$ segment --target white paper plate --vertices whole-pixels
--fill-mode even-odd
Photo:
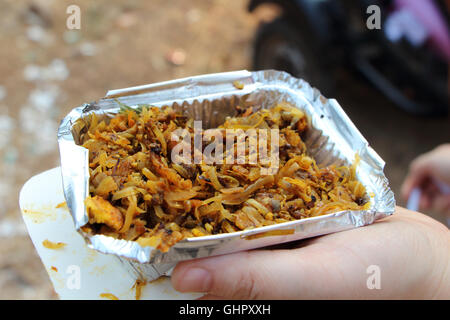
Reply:
[[[19,201],[22,214],[31,239],[48,273],[56,292],[61,299],[103,299],[100,294],[111,294],[120,299],[135,299],[134,278],[124,270],[122,264],[115,256],[102,254],[88,247],[80,234],[75,230],[73,221],[67,207],[55,208],[65,200],[63,196],[60,167],[43,172],[33,177],[25,183],[20,193]],[[193,299],[199,297],[199,294],[185,294],[174,291],[169,278],[163,278],[154,282],[146,284],[142,289],[141,299]],[[67,244],[61,249],[49,249],[43,246],[43,240]]]

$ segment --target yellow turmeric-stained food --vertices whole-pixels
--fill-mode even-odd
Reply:
[[[103,298],[111,300],[119,300],[119,298],[113,294],[109,293],[102,293],[99,295],[102,299]]]
[[[355,170],[357,161],[351,166],[335,166],[319,167],[309,154],[302,137],[308,128],[307,118],[302,111],[286,103],[280,103],[267,110],[254,106],[243,109],[236,106],[236,116],[227,118],[225,122],[214,131],[216,135],[208,135],[204,132],[199,146],[192,143],[195,139],[194,121],[168,107],[141,106],[136,110],[121,104],[121,112],[108,121],[98,119],[94,113],[90,117],[82,145],[89,150],[90,195],[85,201],[90,222],[82,230],[95,234],[103,234],[120,239],[133,240],[144,246],[153,246],[164,252],[177,242],[185,238],[233,232],[347,210],[365,210],[369,205],[365,188],[356,178]],[[274,166],[274,161],[261,161],[264,149],[273,147],[277,149],[275,170],[268,174],[264,170]],[[190,163],[175,161],[173,151],[184,143],[193,147],[186,149]],[[210,153],[209,159],[205,154],[208,149],[222,145],[223,154]],[[172,134],[183,129],[188,138],[175,141]],[[229,145],[227,129],[233,129],[237,135]],[[266,136],[267,140],[259,140],[248,133],[255,130],[258,137]],[[267,134],[268,130],[275,130],[277,137]]]
[[[142,288],[148,283],[145,281],[137,279],[133,287],[135,290],[135,298],[136,300],[140,300],[142,295]]]
[[[66,201],[64,201],[62,202],[56,205],[58,206],[54,207],[58,209],[59,208],[67,208],[67,204]]]
[[[90,223],[104,224],[108,226],[114,230],[119,231],[123,225],[123,217],[121,211],[115,207],[108,201],[97,195],[93,197],[88,197],[85,201],[86,209],[88,213]]]
[[[235,81],[232,83],[234,84],[232,85],[238,89],[242,90],[244,88],[244,84],[240,81]]]
[[[60,242],[53,242],[47,239],[45,239],[42,243],[43,246],[48,249],[52,249],[55,250],[63,248],[66,246],[66,243]]]

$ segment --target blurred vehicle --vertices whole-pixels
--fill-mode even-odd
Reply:
[[[385,95],[405,111],[418,115],[438,116],[448,114],[450,45],[448,9],[445,5],[445,1],[423,0],[418,1],[402,0],[263,0],[251,0],[249,4],[250,13],[263,4],[277,4],[282,10],[282,14],[271,22],[262,24],[257,33],[254,45],[253,66],[255,70],[268,69],[284,70],[298,77],[303,78],[319,89],[327,96],[331,93],[335,79],[334,75],[338,66],[352,66]],[[378,5],[380,9],[380,29],[369,29],[366,23],[371,14],[367,10],[370,5]]]

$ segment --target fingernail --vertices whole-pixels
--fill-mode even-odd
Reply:
[[[201,268],[197,268],[189,268],[184,274],[182,278],[177,287],[178,290],[184,292],[208,292],[210,288],[211,280],[211,274],[206,270]]]

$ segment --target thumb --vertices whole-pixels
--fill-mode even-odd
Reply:
[[[207,293],[212,296],[234,299],[249,299],[268,298],[273,295],[275,281],[281,274],[285,277],[292,276],[292,270],[286,266],[292,265],[287,260],[292,260],[279,251],[261,251],[240,252],[232,254],[195,260],[179,263],[172,273],[172,283],[177,290],[183,292],[198,292]],[[276,265],[281,260],[285,261],[284,266]]]
[[[329,267],[312,262],[318,260],[317,250],[312,250],[313,246],[291,250],[256,250],[182,262],[177,265],[172,274],[172,283],[175,289],[182,292],[199,292],[206,293],[206,298],[247,299],[287,299],[336,297],[343,292],[340,283],[333,283],[339,276],[335,277]],[[323,259],[323,250],[321,255]]]
[[[420,157],[412,163],[410,167],[409,172],[403,183],[401,187],[401,194],[404,199],[408,199],[411,193],[414,188],[419,186],[432,176],[432,167],[429,166],[427,162],[423,161]]]
[[[437,194],[433,202],[433,208],[439,212],[448,216],[450,216],[450,195],[448,194]]]

